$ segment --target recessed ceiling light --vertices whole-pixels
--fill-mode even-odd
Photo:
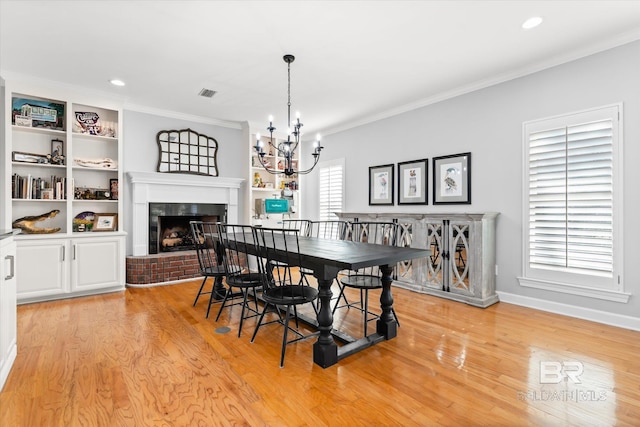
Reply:
[[[540,17],[536,16],[528,19],[522,24],[522,28],[526,30],[534,28],[538,26],[542,23],[543,19]]]
[[[123,80],[116,79],[112,79],[111,81],[110,79],[110,83],[115,86],[125,86],[125,82],[121,81]]]

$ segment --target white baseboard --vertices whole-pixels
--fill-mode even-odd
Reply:
[[[509,303],[526,307],[573,317],[605,324],[632,330],[640,331],[640,318],[622,315],[565,304],[503,292],[497,292],[499,296],[500,302]]]

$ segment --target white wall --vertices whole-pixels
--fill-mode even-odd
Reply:
[[[124,175],[131,171],[140,172],[156,172],[159,150],[156,141],[156,134],[162,130],[179,130],[189,128],[196,132],[204,134],[217,140],[218,144],[217,163],[220,177],[246,178],[248,165],[246,147],[239,124],[237,129],[160,116],[151,114],[138,112],[125,109],[123,121],[124,147]],[[131,231],[132,223],[132,210],[131,187],[126,179],[126,194],[123,205],[125,222],[125,231]],[[133,251],[131,239],[127,239],[126,255],[131,255]],[[244,206],[240,206],[239,218],[245,218]],[[245,196],[241,194],[240,201],[245,200]]]
[[[640,223],[636,220],[640,202],[640,191],[636,190],[640,179],[640,73],[640,41],[629,44],[539,72],[399,115],[324,137],[322,160],[346,157],[346,211],[419,212],[500,212],[497,224],[497,262],[499,266],[497,288],[503,299],[601,321],[640,329],[640,270],[636,268],[637,242],[640,236]],[[522,271],[522,125],[525,121],[567,113],[619,102],[623,102],[624,170],[624,261],[623,280],[625,291],[633,294],[628,303],[619,303],[521,287],[516,278]],[[472,152],[472,205],[432,206],[431,175],[429,179],[429,206],[368,207],[368,167],[377,165],[458,153]],[[318,210],[317,199],[304,197],[304,212],[314,213]],[[303,183],[306,189],[318,188],[317,174],[309,174]]]

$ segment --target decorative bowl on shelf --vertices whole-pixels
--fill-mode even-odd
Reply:
[[[95,213],[90,211],[84,211],[75,216],[73,220],[73,231],[91,231],[95,217]]]

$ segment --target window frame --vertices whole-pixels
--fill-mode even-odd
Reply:
[[[522,276],[517,278],[521,286],[590,297],[619,302],[628,302],[630,294],[624,292],[622,276],[623,266],[623,217],[622,213],[623,177],[623,107],[622,103],[617,103],[571,113],[524,122],[522,130],[523,157],[522,194]],[[530,265],[530,233],[529,184],[530,146],[529,135],[536,132],[574,126],[584,122],[612,119],[612,276],[604,278],[600,275],[572,273],[562,268],[535,268]]]

